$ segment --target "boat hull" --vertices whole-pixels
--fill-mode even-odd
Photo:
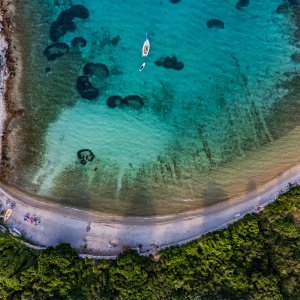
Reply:
[[[148,39],[147,38],[143,45],[142,52],[142,57],[144,57],[148,56],[148,54],[150,50],[150,43]]]

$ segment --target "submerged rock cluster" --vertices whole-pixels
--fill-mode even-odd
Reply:
[[[49,61],[52,61],[60,57],[69,52],[69,46],[65,43],[58,42],[49,46],[45,49],[43,53]]]
[[[250,2],[249,0],[239,0],[236,4],[236,9],[241,10],[243,8],[248,6]]]
[[[111,45],[115,47],[116,46],[117,46],[121,39],[120,35],[118,35],[116,36],[110,40]]]
[[[76,87],[78,91],[82,98],[84,98],[88,100],[92,100],[98,97],[99,95],[99,89],[94,87],[87,76],[83,75],[84,76],[79,76],[76,83]]]
[[[222,20],[218,19],[209,19],[206,23],[206,24],[209,29],[214,29],[212,28],[219,29],[224,29],[225,27],[224,22]],[[246,7],[250,4],[250,0],[238,0],[238,1],[235,6],[236,8],[236,9],[240,10]],[[296,0],[290,0],[293,1],[298,1]]]
[[[51,24],[49,33],[52,44],[46,47],[43,53],[49,61],[53,61],[61,57],[69,52],[70,48],[68,44],[59,41],[66,33],[75,31],[77,27],[74,21],[75,18],[86,19],[89,17],[89,10],[82,5],[73,5],[72,7],[61,12],[55,21]],[[105,64],[101,63],[88,62],[83,69],[83,73],[77,79],[76,84],[76,88],[82,98],[89,100],[97,99],[100,93],[100,89],[94,86],[95,82],[90,78],[94,76],[99,80],[102,80],[109,76],[109,69]],[[107,106],[112,108],[124,105],[138,108],[144,105],[143,99],[137,95],[131,95],[124,98],[117,96],[112,96],[107,99]],[[78,36],[72,39],[71,44],[73,48],[79,48],[86,47],[87,41],[82,37]],[[121,39],[120,35],[117,35],[110,40],[110,44],[114,47],[117,46]],[[44,72],[48,73],[51,71],[51,67],[46,67]],[[82,159],[82,164],[86,164],[86,161]],[[90,150],[84,149],[80,151],[88,151]],[[81,158],[78,153],[78,158]]]
[[[81,97],[90,100],[92,100],[98,97],[100,92],[99,89],[93,86],[89,79],[89,77],[94,76],[98,77],[98,79],[103,79],[109,75],[109,70],[107,66],[105,65],[106,64],[89,62],[84,66],[83,71],[84,75],[79,76],[77,80],[76,87]]]
[[[87,43],[85,39],[81,37],[75,37],[72,41],[71,43],[73,47],[78,47],[76,46],[85,47]]]
[[[207,21],[206,24],[209,29],[215,28],[220,29],[224,29],[224,22],[222,20],[218,19],[211,19]]]
[[[158,66],[162,66],[167,69],[182,70],[184,67],[184,63],[177,60],[176,56],[169,56],[165,57],[155,61],[155,64]]]
[[[128,105],[135,108],[139,108],[143,106],[144,105],[144,101],[143,100],[140,96],[136,95],[128,95],[130,96],[126,96],[123,100],[126,106],[127,105]]]
[[[276,12],[277,13],[281,14],[285,14],[289,12],[289,11],[295,7],[300,5],[300,1],[298,0],[286,0],[288,1],[284,1],[286,2],[282,4],[277,7]]]
[[[82,5],[75,5],[68,9],[61,12],[56,21],[51,24],[50,31],[50,37],[53,42],[56,42],[63,36],[68,32],[74,32],[76,29],[76,25],[73,21],[74,18],[87,19],[89,16],[89,12],[87,8],[86,8]]]
[[[130,95],[123,98],[122,97],[117,95],[118,96],[112,96],[108,97],[106,103],[108,107],[113,108],[124,106],[129,106],[139,109],[137,108],[141,108],[144,104],[144,101],[140,96],[136,95]]]
[[[88,149],[82,149],[77,152],[77,156],[81,164],[85,165],[88,162],[92,162],[95,157],[92,151]]]
[[[100,63],[96,63],[90,62],[85,65],[83,71],[84,75],[88,76],[92,76],[94,75],[98,77],[99,78],[103,78],[108,76],[109,75],[109,71],[108,67],[104,64]]]
[[[121,96],[115,95],[117,96],[112,96],[108,97],[106,103],[108,107],[113,108],[118,107],[125,104],[123,101],[123,98]]]
[[[74,17],[75,18],[85,19],[89,17],[89,13],[88,9],[81,5],[75,5],[68,9],[61,12],[56,21],[53,22],[50,27],[50,38],[54,43],[46,47],[43,53],[49,61],[53,61],[69,52],[69,46],[65,43],[58,42],[60,38],[64,36],[68,32],[74,32],[76,29],[76,25],[73,21]],[[81,37],[75,37],[71,42],[73,47],[78,47],[76,46],[85,47],[86,45],[86,40]]]

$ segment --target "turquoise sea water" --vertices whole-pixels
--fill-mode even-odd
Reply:
[[[192,208],[228,198],[222,187],[222,179],[216,180],[210,173],[217,174],[219,169],[235,161],[246,161],[250,154],[272,144],[298,125],[295,119],[289,119],[285,106],[294,105],[288,97],[289,92],[286,83],[298,69],[297,64],[290,59],[297,50],[294,41],[295,25],[291,14],[277,14],[276,9],[281,1],[265,1],[251,0],[247,7],[236,10],[236,1],[213,1],[183,0],[176,4],[166,0],[150,1],[119,0],[51,1],[25,0],[20,6],[22,13],[21,20],[32,18],[32,22],[24,24],[25,37],[21,38],[26,52],[23,92],[27,115],[16,134],[22,141],[16,151],[16,174],[11,180],[19,187],[37,195],[73,205],[88,207],[109,212],[143,214],[174,212],[178,209],[189,209],[188,202],[193,202]],[[68,54],[49,62],[43,54],[44,49],[53,43],[49,36],[50,25],[55,21],[61,12],[79,3],[89,10],[88,19],[74,19],[77,29],[66,34],[58,40],[71,46]],[[90,80],[101,92],[95,100],[84,100],[76,89],[76,78],[83,74],[83,67],[89,62],[106,64],[110,72],[107,77],[92,76]],[[126,106],[111,108],[106,105],[107,98],[113,95],[125,96],[138,95],[144,100],[144,106],[140,108]],[[154,63],[167,56],[174,56],[185,65],[182,70],[167,69]],[[82,166],[76,154],[79,149],[90,149],[96,157]],[[142,59],[141,50],[147,32],[151,47],[148,57]],[[70,42],[76,37],[82,37],[88,42],[85,48],[73,48]],[[224,28],[208,28],[206,23],[210,18],[223,20]],[[139,66],[146,61],[145,69],[139,73]],[[111,42],[117,35],[119,40],[115,45]]]

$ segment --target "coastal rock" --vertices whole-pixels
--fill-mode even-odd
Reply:
[[[224,29],[224,22],[222,20],[218,19],[211,19],[206,22],[208,28],[210,29],[215,28],[220,29]]]
[[[11,112],[11,113],[14,118],[17,117],[24,116],[25,114],[25,110],[23,109],[19,109],[17,110]]]
[[[239,0],[236,4],[236,9],[237,9],[239,10],[248,6],[250,2],[249,0]]]
[[[100,63],[94,63],[90,62],[85,65],[83,71],[86,76],[92,76],[94,75],[98,77],[99,78],[103,78],[108,76],[109,75],[109,71],[108,67],[104,64]]]
[[[114,107],[120,106],[124,104],[124,102],[121,96],[110,96],[107,100],[106,102],[107,106],[111,108],[116,108]]]
[[[81,37],[75,37],[72,41],[71,43],[73,47],[78,47],[76,46],[85,47],[87,43],[85,39]]]
[[[171,56],[173,57],[166,56],[168,57],[162,58],[160,59],[155,61],[155,64],[158,66],[162,66],[167,69],[182,70],[184,67],[184,63],[177,60],[176,56]]]
[[[61,12],[56,21],[51,24],[50,31],[50,37],[53,42],[56,42],[63,36],[68,32],[72,32],[76,30],[76,25],[73,21],[74,17],[75,18],[85,19],[89,17],[89,12],[84,6],[80,5],[75,5],[70,8],[62,12]]]
[[[77,156],[80,161],[80,163],[84,165],[88,162],[94,161],[93,160],[95,157],[91,150],[87,149],[82,149],[77,152]]]
[[[69,47],[68,45],[64,43],[59,42],[51,45],[46,48],[43,53],[47,58],[48,60],[52,61],[60,57],[69,52]]]
[[[92,85],[87,76],[79,76],[77,80],[76,87],[82,98],[89,99],[87,100],[92,100],[98,97],[99,93],[99,89],[96,88]]]
[[[139,109],[137,108],[141,108],[144,104],[144,101],[143,100],[140,96],[136,95],[128,95],[130,96],[126,96],[123,100],[124,104]]]
[[[10,159],[10,158],[7,153],[7,149],[3,148],[2,151],[1,156],[1,160],[4,161],[9,161]]]

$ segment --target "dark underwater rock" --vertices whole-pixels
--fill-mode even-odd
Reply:
[[[120,106],[124,104],[124,102],[121,96],[110,96],[107,100],[106,102],[107,106],[111,108],[116,108],[114,107]]]
[[[173,57],[168,56],[166,57],[155,61],[155,64],[158,66],[162,66],[167,69],[182,70],[184,67],[184,63],[177,60],[176,56],[171,56]]]
[[[224,22],[222,20],[218,19],[211,19],[206,22],[208,28],[210,29],[215,28],[220,29],[224,29]]]
[[[276,9],[276,13],[283,14],[288,13],[289,9],[289,5],[287,4],[283,4],[279,5]]]
[[[76,29],[76,24],[73,22],[72,21],[61,24],[56,21],[52,23],[50,27],[50,37],[53,42],[56,42],[63,36],[68,32],[74,32]]]
[[[176,62],[176,63],[173,68],[176,70],[182,70],[184,67],[184,63],[182,62]]]
[[[68,45],[64,43],[59,42],[51,45],[46,48],[43,53],[47,58],[48,60],[52,61],[60,57],[69,52],[69,47]]]
[[[50,67],[46,67],[45,69],[45,73],[47,73],[51,72],[51,68]]]
[[[90,62],[85,65],[83,71],[86,76],[92,76],[94,75],[100,78],[103,78],[108,76],[109,75],[109,71],[108,67],[104,64],[100,63],[94,63]]]
[[[171,3],[176,4],[180,2],[182,0],[170,0]]]
[[[170,57],[166,57],[163,62],[162,65],[165,68],[169,69],[173,68],[176,64],[177,62],[177,58],[174,56]]]
[[[93,160],[95,157],[91,150],[87,149],[82,149],[77,152],[77,156],[80,161],[80,163],[84,165],[88,162],[94,161]]]
[[[288,0],[288,4],[292,6],[296,6],[300,4],[300,1],[298,0]]]
[[[128,95],[130,96],[126,96],[123,100],[124,104],[127,105],[128,105],[135,108],[140,108],[144,105],[144,101],[143,100],[140,96],[136,95]]]
[[[155,61],[155,65],[160,66],[164,65],[163,64],[163,61],[164,60],[160,59]]]
[[[126,96],[124,99],[120,96],[111,96],[107,99],[106,103],[108,107],[113,108],[119,107],[125,105],[138,109],[142,107],[144,105],[144,101],[140,96],[136,95],[128,95],[130,96]]]
[[[73,47],[78,47],[76,46],[85,47],[87,43],[85,39],[81,37],[75,37],[72,41],[71,43]]]
[[[61,12],[56,21],[51,24],[50,31],[50,37],[53,42],[56,42],[63,36],[68,32],[72,32],[76,30],[76,25],[73,21],[74,18],[78,18],[85,19],[89,17],[89,12],[84,6],[80,5],[75,5],[68,9],[62,12]]]
[[[286,14],[290,12],[292,10],[296,8],[300,4],[300,0],[287,0],[286,3],[284,3],[278,6],[276,10],[276,13],[282,14]]]
[[[236,4],[236,9],[237,9],[239,10],[248,6],[250,2],[249,0],[239,0]]]
[[[117,46],[117,45],[121,39],[120,35],[115,36],[114,38],[112,38],[110,42],[111,42],[111,43],[114,47]]]
[[[68,17],[74,18],[76,17],[82,19],[87,19],[89,16],[89,12],[87,8],[82,5],[74,5],[69,9],[64,12],[70,16]]]
[[[77,80],[76,87],[82,98],[89,99],[87,100],[92,100],[98,97],[99,93],[99,89],[98,89],[94,87],[93,86],[89,80],[90,79],[86,76],[79,76]]]
[[[291,60],[296,63],[299,64],[300,62],[300,53],[293,53],[291,56]]]

